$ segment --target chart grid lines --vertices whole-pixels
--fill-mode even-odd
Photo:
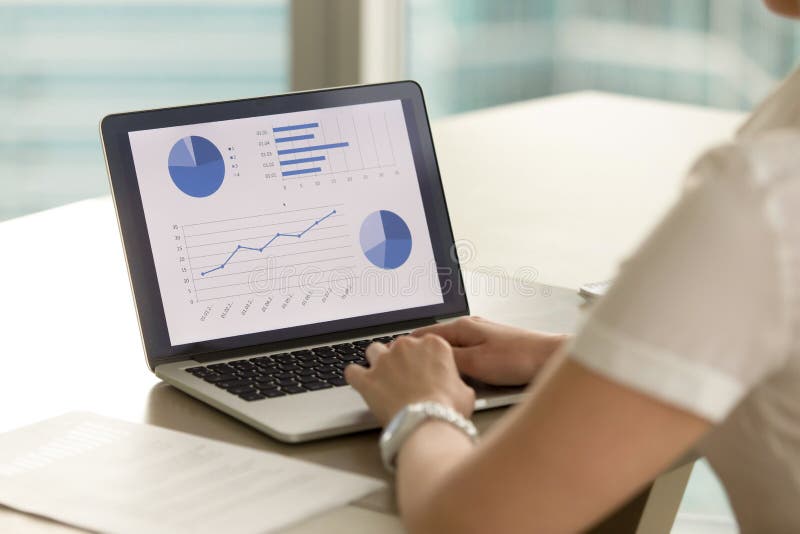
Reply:
[[[297,252],[279,255],[270,257],[275,258],[281,258],[289,256],[304,254],[324,252],[331,250],[336,250],[344,248],[350,248],[352,245],[344,245],[342,246],[332,247],[310,251]],[[257,261],[261,261],[265,258],[260,257],[246,260],[233,261],[229,263],[231,265],[247,263]],[[203,269],[216,266],[217,264],[209,265],[194,267],[196,269]],[[320,261],[328,261],[334,259],[340,259],[338,258],[331,258]],[[296,265],[295,263],[281,267],[286,267]],[[221,276],[231,276],[229,275],[217,275],[214,277]],[[240,273],[232,273],[235,274],[242,274]]]
[[[216,300],[232,298],[247,295],[251,295],[255,292],[251,291],[247,291],[249,292],[214,297],[210,297],[202,299],[197,299],[204,301]],[[348,276],[350,277],[345,277],[327,280],[328,283],[331,283],[339,281],[352,281],[354,276]],[[303,287],[303,284],[298,284],[294,285],[281,286],[279,289],[281,290]],[[277,289],[273,290],[269,290],[269,292],[278,290]]]
[[[222,241],[218,241],[210,243],[191,245],[191,248],[195,248],[232,243],[237,243],[246,239],[235,239]],[[247,240],[260,239],[268,239],[274,236],[271,232],[270,234],[255,236],[248,237]],[[347,225],[332,225],[326,226],[326,229],[341,228]],[[192,256],[192,259],[202,256]],[[217,254],[211,254],[214,255],[220,255],[219,253]],[[290,222],[285,224],[291,224]]]
[[[356,266],[352,265],[346,265],[324,270],[318,270],[313,272],[313,274],[317,274],[329,272],[333,272],[348,269],[352,269]],[[201,291],[211,290],[215,290],[220,288],[237,286],[242,285],[248,285],[245,283],[241,283],[218,285],[207,289],[201,288],[200,292]],[[280,276],[261,280],[259,281],[270,281],[279,280],[285,278],[284,276]],[[347,256],[341,258],[351,258],[354,256]],[[213,277],[215,278],[224,276],[228,275],[221,275]]]
[[[311,240],[309,239],[302,241],[305,243],[312,243],[322,241],[326,241],[346,237],[348,237],[348,234],[342,234],[325,238]],[[189,260],[192,260],[221,255],[218,253],[212,253],[214,254],[209,254],[194,256],[188,256]],[[290,246],[296,243],[287,243],[285,244],[279,244],[271,245],[273,249],[286,246]],[[208,266],[196,267],[192,268],[203,268],[212,266],[214,265],[206,265]],[[326,229],[335,228],[335,227],[326,227]],[[253,260],[246,260],[249,261],[255,261]],[[340,225],[336,227],[342,226],[344,225]],[[198,245],[201,246],[206,246],[204,245]],[[235,263],[240,263],[238,262],[232,262]]]
[[[199,226],[216,223],[228,222],[263,217],[267,216],[280,215],[305,211],[320,210],[324,208],[334,208],[344,205],[339,203],[337,204],[330,204],[319,206],[291,210],[281,211],[241,217],[237,217],[189,224],[184,225],[184,227]]]
[[[305,229],[298,233],[286,233],[278,232],[268,241],[261,247],[254,247],[244,246],[239,243],[222,264],[207,271],[201,272],[201,276],[205,277],[206,275],[218,270],[224,269],[230,260],[237,254],[239,250],[248,250],[261,252],[277,239],[281,237],[291,237],[300,238],[313,228],[317,226],[322,222],[337,213],[335,208],[333,210],[321,218],[315,221]]]

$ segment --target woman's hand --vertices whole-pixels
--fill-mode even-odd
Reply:
[[[452,407],[468,418],[474,409],[475,392],[461,380],[453,358],[452,348],[443,338],[434,335],[416,336],[404,336],[397,339],[389,346],[374,342],[365,352],[371,368],[366,368],[356,365],[349,365],[345,370],[345,378],[363,397],[373,413],[384,427],[406,404],[424,401],[434,401]]]
[[[545,362],[566,339],[566,335],[539,333],[496,323],[477,317],[465,317],[452,322],[422,328],[411,334],[417,337],[432,334],[440,336],[452,345],[456,364],[461,373],[486,383],[496,385],[521,385],[529,383]]]

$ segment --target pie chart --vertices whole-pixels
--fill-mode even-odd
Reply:
[[[225,162],[219,149],[208,139],[198,136],[188,136],[180,139],[173,145],[168,158],[168,170],[174,184],[184,193],[193,197],[207,197],[217,191],[222,184],[225,173]]]
[[[380,210],[372,213],[365,218],[360,229],[360,245],[367,259],[376,266],[382,269],[396,269],[405,263],[410,254],[412,246],[412,239],[410,231],[404,220],[396,213],[386,210]]]

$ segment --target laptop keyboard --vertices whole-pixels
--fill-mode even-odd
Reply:
[[[368,367],[364,352],[373,341],[387,343],[404,334],[393,335],[300,350],[187,368],[187,372],[197,377],[247,401],[252,401],[325,389],[347,385],[343,375],[344,368],[351,363]]]

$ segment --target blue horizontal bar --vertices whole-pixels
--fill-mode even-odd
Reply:
[[[307,123],[305,124],[291,125],[273,128],[273,132],[281,132],[301,129],[314,128],[318,127],[320,125],[317,123]]]
[[[282,176],[290,176],[295,175],[312,173],[321,172],[321,167],[313,167],[315,168],[302,169],[286,171],[282,172]]]
[[[324,161],[326,158],[326,156],[315,156],[313,157],[301,158],[289,160],[285,160],[278,162],[281,166],[285,165],[296,164],[308,163],[320,161]]]
[[[339,142],[341,143],[336,143],[321,145],[303,147],[280,150],[277,151],[278,155],[290,154],[310,151],[331,149],[332,148],[340,148],[349,146],[349,142]]]
[[[275,138],[276,143],[296,141],[303,140],[313,139],[315,135],[311,134],[304,134],[306,135],[301,135],[286,137]]]

